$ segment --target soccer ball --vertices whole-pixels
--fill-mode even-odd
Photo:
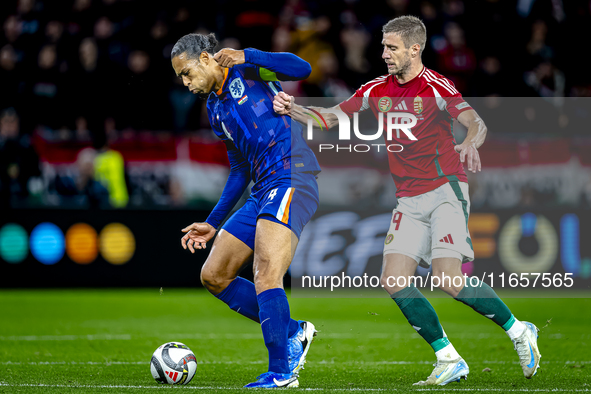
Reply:
[[[192,351],[185,345],[179,342],[170,342],[164,344],[157,348],[152,357],[150,367],[152,375],[157,382],[163,384],[171,384],[186,385],[191,381],[195,374],[197,366],[196,358]]]

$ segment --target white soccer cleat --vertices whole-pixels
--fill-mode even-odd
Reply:
[[[434,365],[434,369],[430,376],[426,380],[415,383],[412,385],[445,385],[451,382],[460,382],[461,378],[467,379],[467,375],[469,374],[469,367],[462,357],[451,361],[437,361]]]
[[[520,364],[523,370],[524,376],[529,379],[533,377],[537,372],[541,356],[537,345],[537,341],[539,329],[534,324],[524,321],[523,323],[526,327],[523,333],[518,338],[513,341],[514,345],[514,348],[517,352],[520,360]]]

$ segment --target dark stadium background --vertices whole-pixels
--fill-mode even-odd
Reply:
[[[470,180],[474,215],[470,227],[477,244],[476,258],[492,263],[499,272],[512,272],[512,265],[501,259],[499,235],[513,216],[526,223],[540,223],[546,218],[552,230],[515,231],[518,258],[528,257],[533,271],[538,267],[542,242],[558,244],[546,272],[570,272],[580,279],[577,286],[587,288],[591,274],[591,250],[584,239],[590,232],[591,178],[591,135],[589,129],[591,82],[585,59],[585,41],[591,34],[591,2],[577,0],[315,1],[203,1],[76,0],[72,1],[2,0],[0,7],[0,287],[107,286],[199,286],[198,273],[208,251],[191,255],[179,247],[182,226],[204,219],[221,192],[228,171],[224,147],[214,139],[202,103],[184,88],[170,66],[170,52],[177,39],[190,32],[215,32],[222,47],[294,52],[312,64],[313,73],[305,82],[284,84],[286,91],[298,97],[347,97],[362,84],[386,72],[381,57],[381,26],[393,17],[410,13],[423,19],[428,29],[428,41],[423,57],[424,64],[450,78],[464,96],[490,100],[508,96],[517,122],[510,127],[493,116],[483,118],[489,125],[489,137],[481,149],[483,172]],[[129,198],[116,204],[92,173],[93,157],[107,146],[123,156],[125,185]],[[373,214],[386,214],[395,204],[374,201],[371,196],[352,192],[346,204],[369,207]],[[319,214],[344,212],[349,208],[327,196]],[[112,223],[121,223],[112,237],[103,230]],[[384,191],[377,185],[371,195]]]

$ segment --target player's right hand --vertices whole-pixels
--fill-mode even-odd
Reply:
[[[243,50],[236,50],[229,48],[224,48],[215,54],[213,58],[217,61],[220,66],[228,68],[236,65],[245,64],[245,55]]]
[[[201,223],[194,223],[181,230],[186,233],[181,240],[182,247],[185,249],[188,247],[191,253],[195,253],[195,249],[206,249],[206,243],[213,238],[217,230],[212,226],[208,223],[205,222]]]
[[[469,171],[476,173],[477,171],[481,171],[481,162],[477,148],[472,144],[465,141],[465,142],[461,144],[454,147],[455,151],[460,154],[460,162],[462,163],[466,162]]]
[[[282,115],[286,115],[290,116],[291,114],[292,105],[294,98],[284,92],[280,92],[274,97],[273,106],[274,110],[277,114]]]

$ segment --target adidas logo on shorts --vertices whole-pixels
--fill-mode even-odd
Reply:
[[[441,242],[448,243],[450,244],[454,244],[451,234],[449,234],[442,239],[438,241]]]

